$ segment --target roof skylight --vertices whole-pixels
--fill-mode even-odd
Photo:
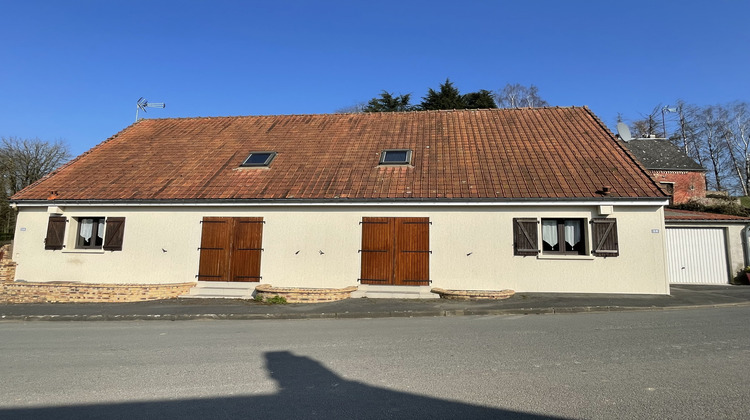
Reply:
[[[389,149],[387,150],[383,150],[381,154],[380,161],[380,165],[406,165],[410,164],[412,151],[408,149]]]
[[[244,162],[239,166],[244,167],[265,167],[269,166],[271,162],[274,158],[276,156],[276,152],[270,151],[264,151],[260,152],[251,152]]]

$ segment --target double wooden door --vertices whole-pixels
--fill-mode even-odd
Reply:
[[[429,285],[429,256],[431,252],[429,248],[429,218],[409,218],[365,217],[362,220],[361,274],[360,282],[364,284],[381,285]]]
[[[260,272],[262,245],[263,217],[204,217],[202,221],[202,232],[198,281],[205,281],[256,282],[261,279]]]

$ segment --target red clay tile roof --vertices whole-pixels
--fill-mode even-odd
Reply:
[[[722,214],[673,209],[665,209],[665,220],[670,221],[718,221],[741,222],[750,223],[750,218],[746,217]]]
[[[13,201],[48,200],[54,190],[57,200],[150,200],[283,199],[383,200],[406,199],[472,199],[597,198],[665,198],[664,194],[628,151],[587,107],[437,111],[415,112],[163,119],[147,119],[137,122],[13,197]],[[412,166],[379,166],[380,152],[385,149],[413,149]],[[238,168],[252,151],[274,151],[278,153],[268,168]],[[611,193],[605,197],[600,192],[603,186],[611,186]]]

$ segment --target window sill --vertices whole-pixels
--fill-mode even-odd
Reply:
[[[414,165],[410,164],[389,163],[384,163],[382,164],[378,164],[377,168],[414,168]]]
[[[596,258],[591,255],[554,255],[546,254],[548,255],[540,254],[537,257],[537,259],[558,260],[593,260]]]
[[[65,253],[87,254],[103,254],[106,252],[102,249],[78,249],[74,248],[72,249],[64,249],[60,252]]]

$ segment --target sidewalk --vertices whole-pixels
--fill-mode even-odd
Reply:
[[[57,320],[61,321],[84,320],[182,320],[205,319],[291,319],[366,318],[479,315],[529,314],[549,314],[610,311],[659,310],[750,305],[750,286],[736,286],[726,285],[712,286],[680,285],[671,287],[671,295],[623,295],[519,293],[507,300],[493,301],[455,301],[442,299],[420,300],[376,299],[351,299],[329,303],[272,305],[242,300],[208,299],[179,299],[130,303],[66,303],[10,304],[0,305],[0,320]]]

